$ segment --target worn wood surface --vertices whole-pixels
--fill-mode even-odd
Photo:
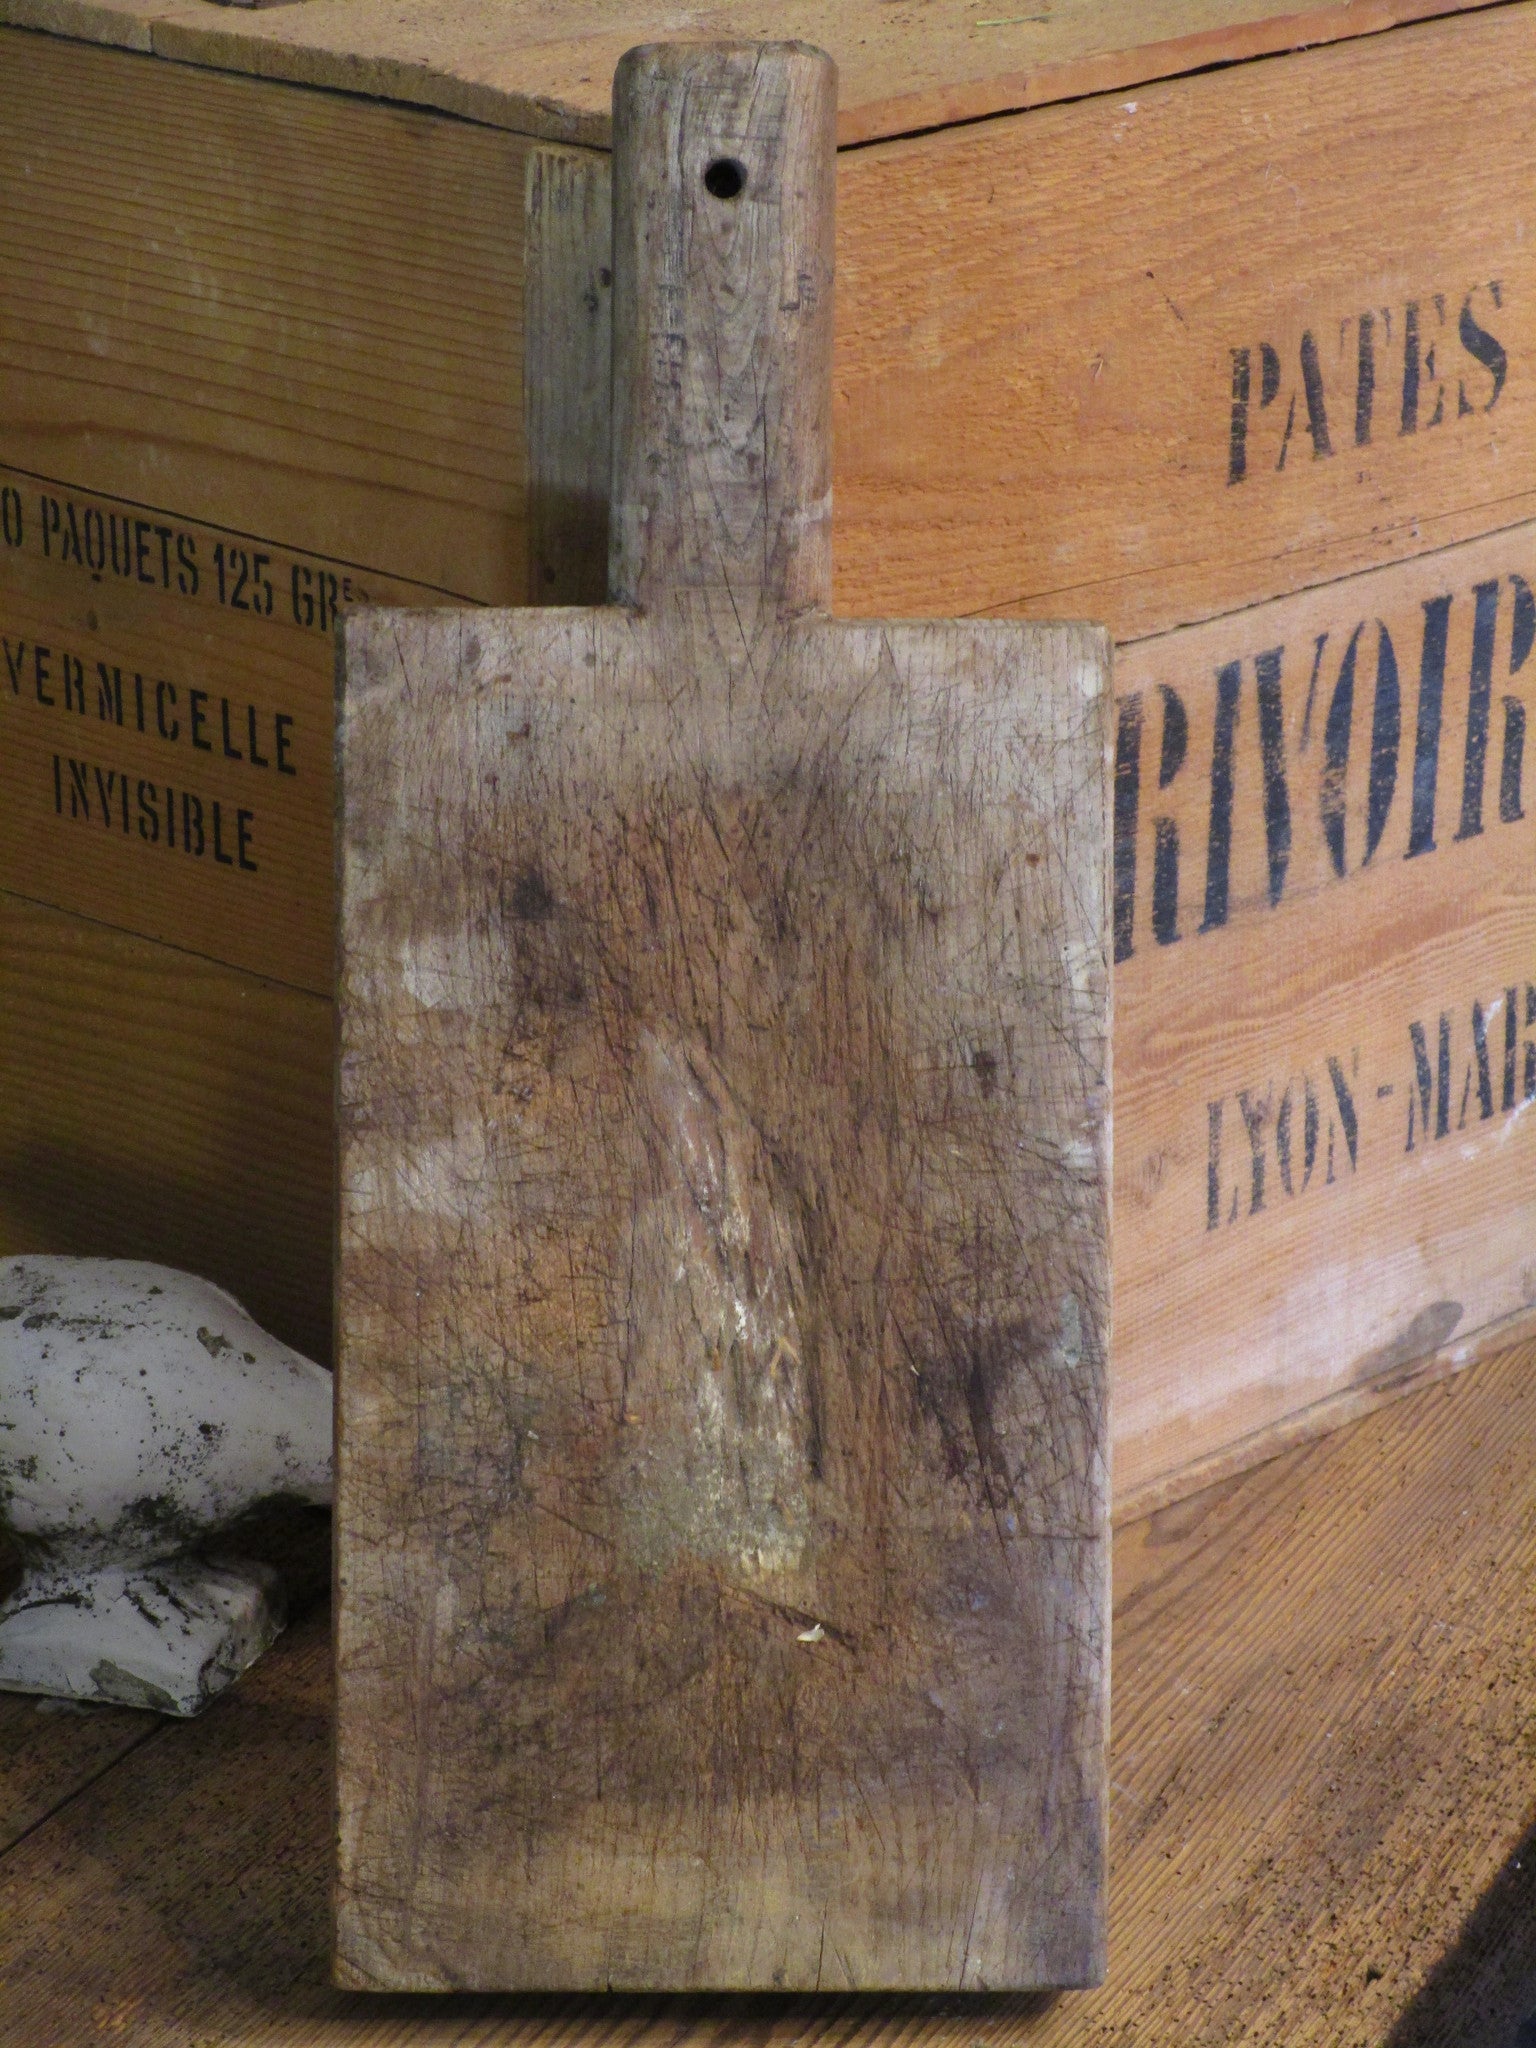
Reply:
[[[1536,517],[1536,327],[1531,165],[1536,159],[1536,8],[1523,4],[854,152],[840,159],[836,506],[839,611],[1000,613],[1105,618],[1121,643]]]
[[[973,0],[891,5],[881,0],[768,0],[745,25],[738,10],[718,3],[663,15],[653,6],[590,0],[448,0],[307,0],[303,8],[234,10],[198,0],[0,0],[0,21],[157,54],[177,61],[396,99],[542,138],[602,145],[609,141],[609,99],[615,65],[626,48],[656,36],[706,38],[750,31],[764,38],[804,38],[829,49],[844,75],[838,137],[845,145],[1137,84],[1201,67],[1378,32],[1396,24],[1486,4],[1486,0],[1188,0],[1141,0],[1130,13],[1115,0],[1069,0],[1010,15],[979,15]]]
[[[1530,852],[1536,764],[1525,734],[1536,731],[1536,525],[1138,644],[1118,656],[1116,1079],[1117,1496],[1124,1501],[1221,1446],[1239,1445],[1321,1401],[1380,1383],[1536,1304],[1536,873]]]
[[[608,159],[589,151],[530,150],[527,167],[524,368],[527,461],[528,602],[545,605],[602,604],[605,595],[611,461],[611,179]]]
[[[0,628],[19,665],[0,674],[0,860],[12,887],[316,990],[329,990],[330,600],[596,599],[606,534],[606,158],[534,149],[465,125],[9,32],[5,146],[37,168],[5,220],[0,342],[15,402],[0,433],[6,520],[0,552]],[[1536,401],[1523,308],[1534,288],[1524,168],[1536,152],[1536,13],[1507,7],[1149,89],[966,128],[842,155],[835,388],[836,610],[852,615],[1055,614],[1105,618],[1122,643],[1501,527],[1535,513]],[[97,665],[207,699],[206,751],[101,730]],[[178,231],[188,151],[208,174],[232,158],[272,166],[234,234],[220,212]],[[205,814],[203,855],[174,860],[139,831],[138,780],[195,796]],[[228,699],[235,750],[274,758],[269,717],[290,720],[296,776],[228,759],[218,722]],[[1242,476],[1232,479],[1234,351],[1248,352]],[[118,194],[124,154],[139,166],[134,198],[99,225],[85,190]],[[146,548],[128,580],[110,568],[111,543],[131,516]],[[39,705],[27,658],[51,649],[54,706]],[[439,314],[441,248],[461,258],[451,313]],[[96,772],[115,777],[116,829],[101,830]],[[64,705],[65,660],[83,664],[83,717]],[[1332,453],[1314,454],[1307,360]],[[1371,404],[1361,411],[1362,314],[1370,315]],[[520,378],[524,288],[538,376]],[[1402,431],[1413,311],[1414,432]],[[78,180],[58,152],[86,153]]]
[[[64,1702],[48,1713],[39,1712],[38,1700],[25,1694],[0,1695],[0,1857],[62,1804],[92,1782],[159,1726],[159,1717],[147,1711],[113,1707],[87,1714]]]
[[[54,2048],[60,2039],[127,2039],[146,2048],[380,2048],[550,2048],[576,2042],[762,2044],[772,2048],[1120,2047],[1152,2039],[1212,2048],[1283,2041],[1338,2048],[1516,2048],[1536,2008],[1536,1843],[1530,1760],[1536,1664],[1536,1352],[1528,1346],[1116,1534],[1110,1977],[1104,1990],[1041,1999],[562,1999],[366,1996],[328,1988],[330,1643],[323,1613],[304,1621],[201,1723],[162,1728],[105,1775],[79,1744],[95,1723],[34,1717],[32,1759],[51,1751],[55,1785],[75,1795],[0,1858],[0,1961],[8,2044]],[[16,1801],[15,1752],[0,1738],[0,1814]]]
[[[0,458],[34,476],[40,489],[111,494],[171,522],[202,521],[242,538],[321,556],[330,566],[402,577],[449,598],[520,600],[523,550],[522,217],[528,146],[513,137],[399,108],[295,92],[10,31],[4,35],[0,150],[17,167],[0,224],[0,348],[7,388]],[[289,589],[279,582],[272,617],[291,616]],[[148,564],[159,581],[158,539]]]
[[[1106,1677],[1108,1239],[1107,640],[1096,628],[828,621],[834,72],[804,45],[640,50],[616,84],[612,607],[538,613],[356,613],[344,633],[341,1021],[339,1975],[355,1987],[1009,1987],[1093,1981],[1101,1971]]]
[[[0,1239],[7,1253],[42,1251],[170,1260],[225,1285],[268,1328],[313,1357],[329,1358],[334,1155],[331,1108],[334,1019],[329,1002],[0,892],[0,1012],[5,1018],[5,1086],[0,1091]]]
[[[162,1020],[151,1022],[137,980],[81,979],[79,1036],[111,1070],[84,1133],[30,995],[0,1038],[13,1118],[151,1178],[154,1197],[124,1221],[116,1182],[44,1167],[0,1209],[0,1242],[84,1248],[126,1230],[141,1252],[255,1276],[284,1334],[313,1350],[327,1346],[326,1170],[283,1132],[324,1127],[329,1080],[278,1036],[167,1063],[164,1032],[200,1049],[214,1032],[195,1016],[214,958],[327,994],[333,941],[325,809],[332,687],[323,574],[373,592],[518,600],[527,558],[563,566],[549,595],[592,601],[601,571],[603,253],[593,254],[608,160],[594,151],[536,150],[468,123],[2,29],[4,152],[31,167],[0,222],[5,413],[0,440],[26,543],[0,546],[0,625],[19,666],[0,673],[0,881],[176,944],[153,955]],[[1288,749],[1307,697],[1304,593],[1351,569],[1423,558],[1437,543],[1515,524],[1532,510],[1529,288],[1532,12],[1516,4],[841,156],[835,477],[839,610],[1096,612],[1127,640],[1295,591],[1298,611],[1275,615]],[[1123,1045],[1119,1073],[1145,1109],[1121,1125],[1121,1198],[1173,1217],[1175,1289],[1233,1320],[1189,1381],[1200,1417],[1181,1421],[1167,1320],[1153,1307],[1122,1322],[1124,1417],[1116,1492],[1140,1498],[1364,1397],[1339,1372],[1383,1382],[1361,1328],[1321,1364],[1316,1316],[1262,1354],[1250,1344],[1258,1265],[1224,1249],[1236,1288],[1201,1290],[1201,1071],[1239,1144],[1248,1024],[1219,999],[1218,955],[1263,956],[1271,990],[1288,954],[1270,948],[1252,642],[1191,639],[1181,676],[1146,672],[1136,955],[1117,970],[1124,1002],[1148,1017],[1153,986],[1173,1006],[1140,1071]],[[1308,958],[1335,943],[1345,985],[1394,1003],[1387,958],[1441,959],[1417,1022],[1471,1034],[1471,1003],[1492,1003],[1411,889],[1400,917],[1356,858],[1301,910],[1296,865],[1321,847],[1317,732],[1291,796],[1296,852],[1283,906]],[[43,498],[148,521],[146,572],[160,575],[160,525],[197,542],[200,596],[92,579],[89,561],[39,556]],[[1259,847],[1260,896],[1233,900],[1227,931],[1202,934],[1216,668],[1241,645],[1247,656],[1235,740],[1237,849]],[[1490,714],[1485,834],[1392,870],[1462,876],[1481,902],[1523,827],[1494,827],[1506,694],[1527,701],[1530,666],[1511,679],[1501,645]],[[99,720],[97,662],[131,677],[207,693],[209,753]],[[1155,821],[1174,805],[1183,835],[1184,939],[1164,955],[1150,935]],[[272,619],[209,602],[219,542],[276,561]],[[202,855],[139,837],[138,781],[203,806]],[[239,749],[249,712],[291,718],[293,778],[223,756],[222,699]],[[581,368],[552,407],[519,377],[523,289],[552,351]],[[1403,733],[1392,832],[1404,830],[1421,627],[1400,580]],[[1159,680],[1186,691],[1193,736],[1177,780],[1159,796]],[[87,784],[132,771],[129,833],[71,804],[70,759]],[[1474,585],[1455,585],[1446,720],[1467,702]],[[303,1161],[301,1254],[275,1264],[257,1249],[292,1233],[261,1190],[293,1188]],[[1302,347],[1312,337],[1334,454],[1314,455]],[[1250,362],[1243,477],[1231,484],[1234,349]],[[1359,448],[1361,312],[1373,309],[1371,445]],[[1462,342],[1462,311],[1506,353],[1503,387]],[[1415,432],[1402,433],[1409,306],[1419,309]],[[205,193],[245,165],[238,206],[187,207],[188,165]],[[1440,797],[1459,814],[1462,764],[1447,722]],[[1424,1276],[1415,1245],[1387,1272],[1401,1307]],[[1361,683],[1351,772],[1363,759],[1375,671]],[[18,651],[50,648],[47,707]],[[1474,1304],[1438,1284],[1431,1301],[1462,1303],[1451,1354],[1466,1342]],[[169,1087],[176,1106],[152,1133],[137,1106]],[[82,662],[85,716],[66,705],[60,673]],[[1498,633],[1511,627],[1517,548],[1505,564]],[[224,983],[254,1013],[274,998],[256,980]],[[1263,1357],[1229,1403],[1223,1363]],[[294,566],[315,624],[292,625]],[[456,252],[455,292],[439,290],[441,251]],[[1521,1210],[1490,1210],[1496,1242]],[[1264,405],[1266,345],[1280,368]]]

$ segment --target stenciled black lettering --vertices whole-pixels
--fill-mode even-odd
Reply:
[[[25,640],[18,640],[14,648],[8,638],[2,638],[0,642],[3,647],[9,680],[13,695],[20,695],[21,675],[26,659],[28,644]]]
[[[23,501],[18,490],[11,486],[4,486],[0,491],[0,535],[8,547],[15,549],[23,546],[25,531]]]
[[[1400,420],[1400,433],[1405,435],[1417,432],[1420,371],[1419,338],[1419,302],[1410,302],[1405,306],[1404,325],[1404,363]]]
[[[1429,1142],[1432,1104],[1434,1111],[1434,1137],[1445,1137],[1449,1129],[1450,1093],[1450,1016],[1442,1012],[1438,1017],[1436,1059],[1431,1069],[1426,1029],[1417,1019],[1410,1023],[1409,1030],[1415,1071],[1416,1093],[1410,1091],[1407,1151],[1415,1150],[1415,1111],[1417,1107],[1419,1127],[1424,1142]]]
[[[1312,331],[1303,332],[1300,347],[1300,357],[1308,420],[1308,430],[1312,443],[1314,459],[1332,456],[1333,452],[1327,421],[1323,382],[1316,343]]]
[[[1180,867],[1180,841],[1177,820],[1160,814],[1154,821],[1154,857],[1152,903],[1152,929],[1157,944],[1165,946],[1176,942],[1180,936],[1178,923]],[[1188,718],[1182,699],[1169,686],[1159,685],[1162,719],[1158,781],[1159,792],[1166,791],[1186,762],[1188,739]]]
[[[1435,850],[1434,825],[1441,728],[1441,718],[1451,594],[1423,601],[1424,623],[1421,656],[1409,840],[1405,859]]]
[[[139,834],[149,845],[158,843],[160,832],[160,822],[158,806],[158,792],[155,784],[141,778],[137,783],[138,827]]]
[[[1526,708],[1521,700],[1509,694],[1503,698],[1504,721],[1500,781],[1500,819],[1507,824],[1523,819],[1522,774],[1526,727]],[[1511,679],[1522,669],[1536,641],[1536,599],[1529,584],[1520,575],[1511,575],[1513,612],[1510,672]]]
[[[1260,1213],[1264,1209],[1267,1132],[1270,1119],[1272,1093],[1268,1090],[1262,1098],[1256,1099],[1246,1090],[1239,1090],[1237,1100],[1251,1152],[1251,1179],[1249,1215]]]
[[[166,719],[166,707],[168,702],[173,708],[177,702],[177,692],[175,686],[160,679],[156,684],[156,716],[158,732],[161,738],[173,742],[177,740],[180,730],[179,719],[173,716],[168,727]]]
[[[1233,753],[1241,683],[1241,661],[1224,664],[1217,672],[1217,703],[1214,721],[1204,914],[1200,928],[1202,932],[1224,926],[1228,918],[1233,790]]]
[[[1458,334],[1462,347],[1490,375],[1491,391],[1485,403],[1479,408],[1469,399],[1464,381],[1458,380],[1458,416],[1466,416],[1479,409],[1484,413],[1491,412],[1504,389],[1508,370],[1508,358],[1504,347],[1477,320],[1472,309],[1477,287],[1465,297],[1458,319]],[[1501,285],[1493,280],[1487,288],[1497,310],[1502,304]]]
[[[1320,780],[1319,807],[1325,842],[1335,874],[1342,878],[1348,871],[1346,828],[1347,778],[1351,746],[1358,649],[1369,622],[1361,621],[1354,629],[1347,644],[1331,699],[1324,729],[1324,768]],[[1400,688],[1395,653],[1386,624],[1377,620],[1376,673],[1372,717],[1365,842],[1359,865],[1367,866],[1381,842],[1395,790],[1401,734]]]
[[[1231,350],[1231,405],[1229,439],[1228,486],[1242,482],[1247,472],[1246,448],[1248,413],[1250,394],[1250,351],[1246,348]]]
[[[121,669],[116,666],[109,668],[105,660],[96,663],[97,673],[97,715],[100,720],[121,726],[123,722],[123,689]]]
[[[1284,751],[1284,732],[1281,687],[1283,647],[1277,647],[1255,656],[1256,686],[1264,793],[1264,815],[1268,877],[1268,897],[1271,908],[1278,904],[1283,891],[1291,847],[1291,820]]]
[[[1487,1029],[1487,1016],[1480,1001],[1474,1000],[1472,1007],[1472,1029],[1480,1119],[1487,1120],[1494,1116],[1494,1102]]]
[[[64,499],[62,508],[64,516],[62,529],[59,536],[61,559],[66,562],[72,561],[79,566],[84,566],[84,557],[76,508],[72,500]]]
[[[1455,837],[1459,841],[1482,834],[1482,809],[1495,638],[1500,589],[1498,578],[1475,585],[1473,646],[1471,655],[1461,817]]]
[[[1294,1196],[1299,1190],[1294,1177],[1292,1136],[1294,1084],[1287,1084],[1276,1118],[1275,1144],[1281,1182],[1287,1195]],[[1320,1125],[1320,1114],[1317,1096],[1310,1080],[1302,1076],[1303,1160],[1299,1191],[1304,1192],[1311,1180],[1316,1160]]]
[[[1327,1063],[1340,1125],[1342,1129],[1352,1171],[1358,1167],[1358,1115],[1349,1081],[1339,1060],[1330,1054]],[[1333,1149],[1330,1131],[1330,1138],[1327,1179],[1333,1181]],[[1355,1056],[1358,1065],[1358,1052]]]
[[[1142,725],[1142,701],[1139,693],[1130,693],[1118,706],[1114,776],[1113,813],[1113,958],[1117,964],[1133,956]],[[252,706],[252,737],[254,742],[254,710]]]
[[[241,762],[245,757],[241,750],[232,744],[230,726],[230,707],[228,698],[221,698],[221,718],[223,749],[224,758]]]
[[[287,758],[290,744],[289,735],[295,721],[290,714],[276,713],[274,719],[276,765],[278,772],[296,777],[298,771]]]
[[[1357,448],[1370,446],[1375,386],[1374,315],[1368,311],[1357,316],[1357,372],[1354,438]]]
[[[88,506],[84,514],[82,522],[86,566],[98,581],[105,570],[107,555],[106,522],[102,511],[97,506]]]
[[[1516,1060],[1518,1040],[1518,987],[1510,986],[1503,991],[1502,1002],[1504,1017],[1504,1039],[1501,1108],[1506,1114],[1513,1111],[1516,1105]]]
[[[248,857],[251,848],[254,813],[248,809],[240,808],[237,812],[236,826],[237,832],[237,863],[240,869],[249,873],[259,872],[257,860]]]

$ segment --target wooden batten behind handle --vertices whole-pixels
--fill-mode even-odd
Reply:
[[[681,589],[729,595],[744,618],[792,617],[829,607],[831,581],[831,378],[836,72],[830,57],[806,44],[692,44],[644,45],[621,59],[614,85],[613,477],[608,590],[614,602],[652,609],[664,595]]]

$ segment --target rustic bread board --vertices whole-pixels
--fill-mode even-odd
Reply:
[[[342,671],[338,1972],[372,1987],[816,1987],[999,1989],[1092,1981],[1102,1972],[1107,1672],[1109,646],[1102,629],[1003,622],[847,622],[828,619],[834,69],[803,44],[642,48],[616,81],[613,604],[605,608],[442,613],[360,610],[344,627]]]

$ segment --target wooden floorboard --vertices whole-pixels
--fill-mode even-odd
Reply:
[[[607,2044],[979,2048],[1009,2043],[1361,2048],[1529,2048],[1536,2030],[1536,1347],[1528,1344],[1118,1533],[1110,1982],[1104,1991],[1049,1999],[391,1999],[338,1993],[327,1986],[330,1687],[326,1612],[314,1606],[256,1671],[198,1723],[163,1726],[106,1770],[73,1785],[72,1795],[0,1857],[0,2041],[23,2048],[102,2039],[178,2048],[374,2048],[374,2044]],[[41,1743],[77,1755],[79,1723],[33,1711]],[[9,1787],[8,1717],[0,1721],[0,1787]]]
[[[0,1855],[11,1848],[32,1829],[144,1739],[160,1724],[157,1715],[124,1708],[73,1710],[65,1703],[43,1705],[28,1695],[0,1695]]]

